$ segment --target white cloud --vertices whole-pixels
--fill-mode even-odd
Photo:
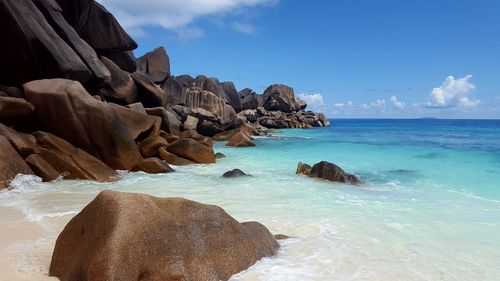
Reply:
[[[369,107],[370,108],[381,109],[385,109],[387,107],[386,102],[384,99],[377,99],[376,101],[371,103]]]
[[[204,33],[204,31],[200,28],[195,26],[193,27],[187,27],[181,28],[177,30],[178,38],[179,40],[184,42],[196,39],[203,37]]]
[[[430,101],[426,102],[426,106],[430,107],[445,108],[451,108],[455,107],[462,108],[471,108],[475,107],[480,104],[480,100],[474,100],[469,97],[476,89],[475,85],[470,82],[472,75],[469,75],[462,78],[455,79],[453,76],[448,76],[441,86],[433,89],[430,95]]]
[[[398,109],[404,109],[406,107],[406,103],[403,102],[398,100],[397,96],[391,96],[390,101],[391,101],[393,106]]]
[[[243,10],[253,7],[275,5],[279,0],[143,0],[139,1],[135,0],[97,0],[113,13],[124,27],[128,30],[137,34],[144,33],[143,28],[149,26],[159,26],[169,30],[179,32],[179,36],[184,35],[180,30],[192,30],[191,26],[195,20],[202,17],[240,13]],[[242,32],[247,33],[252,30],[251,25],[247,24],[236,23],[233,29]],[[204,33],[197,32],[198,36]]]
[[[318,93],[314,94],[299,94],[298,97],[303,100],[307,102],[309,106],[323,106],[324,104],[324,100],[322,95]]]
[[[334,103],[334,107],[338,108],[342,108],[353,107],[353,103],[352,101],[348,101],[344,103]]]

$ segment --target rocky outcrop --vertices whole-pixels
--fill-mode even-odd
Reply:
[[[271,233],[262,225],[256,222],[239,223],[221,208],[216,206],[206,205],[180,198],[159,198],[145,195],[103,191],[76,216],[68,223],[57,239],[49,271],[49,275],[58,277],[61,281],[86,280],[116,280],[125,281],[148,280],[180,281],[197,280],[227,280],[233,275],[250,267],[261,258],[276,255],[279,245]]]
[[[146,107],[158,107],[163,105],[165,98],[165,94],[161,88],[158,85],[154,84],[152,80],[142,73],[136,72],[131,75],[136,84],[138,91],[138,100]]]
[[[62,174],[59,172],[39,155],[37,154],[32,154],[26,158],[25,161],[34,172],[37,176],[41,177],[45,182],[52,181],[58,178]]]
[[[217,96],[211,92],[194,88],[186,90],[185,101],[185,105],[192,108],[201,108],[206,110],[214,114],[218,117],[221,124],[228,124],[234,122],[236,119],[236,114],[235,110],[222,99]]]
[[[141,57],[137,59],[138,71],[143,73],[147,75],[154,83],[158,84],[162,84],[170,75],[170,60],[168,55],[164,47],[161,47],[147,53]]]
[[[39,153],[39,150],[34,136],[20,132],[15,131],[15,130],[0,123],[0,136],[4,136],[11,144],[20,155],[24,158],[32,154]]]
[[[151,174],[169,173],[174,171],[168,164],[168,163],[157,158],[153,157],[154,158],[147,158],[140,162],[134,167],[132,171],[142,171]]]
[[[311,168],[308,164],[299,163],[297,170],[297,174],[304,175],[308,176],[312,178],[317,178],[324,179],[330,181],[358,185],[362,183],[356,176],[347,173],[335,164],[324,161],[316,164]]]
[[[100,159],[114,169],[131,170],[142,158],[135,142],[142,135],[154,132],[158,133],[160,120],[156,117],[145,115],[121,106],[100,102],[91,97],[78,82],[60,79],[34,81],[24,85],[24,90],[27,100],[35,106],[37,119],[43,129],[60,137]]]
[[[8,140],[4,136],[0,135],[0,190],[9,187],[10,183],[10,180],[14,179],[17,174],[33,174],[33,172],[24,161],[17,152]]]
[[[168,164],[180,166],[194,164],[196,163],[192,161],[181,157],[171,153],[164,147],[163,147],[159,149],[159,154],[160,158],[167,162]]]
[[[148,115],[156,116],[162,119],[161,129],[166,132],[170,134],[179,135],[181,131],[182,124],[179,117],[175,111],[168,107],[167,108],[161,107],[156,107],[154,108],[147,108],[145,109]]]

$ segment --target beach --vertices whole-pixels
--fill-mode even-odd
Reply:
[[[34,176],[20,177],[14,181],[14,189],[0,192],[2,222],[9,231],[2,232],[2,276],[10,276],[9,280],[45,280],[55,239],[66,223],[101,191],[107,189],[148,194],[163,197],[182,197],[222,207],[239,221],[260,221],[274,234],[281,233],[293,238],[279,242],[282,246],[277,256],[263,259],[246,271],[234,276],[231,280],[497,280],[500,276],[499,237],[500,195],[498,191],[498,172],[500,168],[496,139],[499,133],[496,121],[396,120],[337,120],[331,128],[306,130],[282,130],[273,137],[256,139],[257,148],[229,148],[218,142],[214,149],[227,155],[216,164],[175,167],[176,173],[153,175],[120,172],[122,178],[118,182],[105,184],[85,181],[58,181],[51,183],[36,182]],[[296,175],[295,168],[299,161],[314,163],[320,160],[332,161],[364,180],[363,186],[342,185]],[[252,176],[233,179],[222,179],[221,174],[235,168],[239,168]]]

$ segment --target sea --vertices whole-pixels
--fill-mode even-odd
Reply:
[[[387,119],[331,119],[331,127],[300,130],[292,129],[274,131],[271,136],[256,138],[256,148],[230,148],[216,142],[215,151],[227,155],[216,164],[175,167],[176,173],[156,175],[121,172],[121,179],[115,183],[103,184],[85,181],[59,181],[44,183],[34,176],[17,176],[12,189],[0,192],[0,206],[19,209],[28,220],[41,226],[45,231],[42,237],[34,241],[10,246],[11,256],[18,268],[35,268],[42,274],[46,274],[54,242],[63,226],[101,191],[107,189],[166,197],[182,197],[209,204],[219,205],[239,221],[259,221],[276,234],[285,234],[292,238],[280,242],[281,247],[277,256],[263,259],[247,270],[234,276],[230,280],[274,280],[278,281],[301,280],[500,280],[500,120],[457,120],[423,119],[401,120]],[[360,186],[338,184],[296,175],[297,162],[313,164],[324,160],[335,163],[349,173],[357,175],[364,183]],[[251,176],[231,179],[222,178],[223,172],[238,168]]]

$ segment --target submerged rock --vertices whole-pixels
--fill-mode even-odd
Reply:
[[[215,154],[215,158],[218,159],[226,158],[226,155],[222,153],[219,152]]]
[[[276,255],[279,245],[271,233],[262,225],[256,222],[239,223],[221,208],[216,206],[206,205],[180,198],[160,198],[138,194],[103,191],[76,216],[68,223],[57,239],[48,275],[57,277],[62,281],[87,280],[109,280],[132,281],[142,280],[185,281],[228,280],[231,276],[248,268],[261,258]]]
[[[245,133],[241,131],[232,136],[226,144],[226,146],[235,147],[252,147],[257,145],[253,142],[251,137]]]
[[[239,169],[234,169],[231,171],[226,172],[223,174],[223,178],[233,178],[246,176],[248,175]]]
[[[298,163],[296,174],[302,175],[306,175],[306,176],[310,174],[312,167],[310,165],[300,162],[299,161],[299,165]]]

